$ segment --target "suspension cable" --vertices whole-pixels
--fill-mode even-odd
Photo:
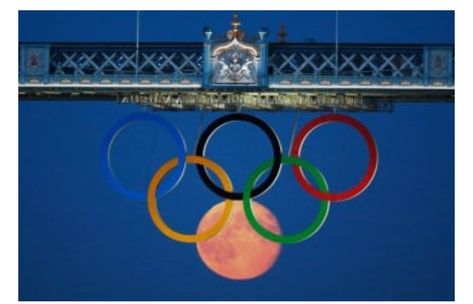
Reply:
[[[339,36],[338,29],[338,10],[336,10],[335,13],[335,64],[336,68],[335,75],[338,81],[338,55],[339,49],[338,42],[338,34]]]
[[[204,121],[204,117],[205,111],[201,109],[200,112],[200,116],[197,131],[196,138],[194,143],[194,147],[193,148],[192,153],[195,153],[196,147],[197,149],[198,140],[202,132],[203,125]]]
[[[136,43],[135,62],[135,74],[136,82],[138,79],[138,74],[139,52],[139,48],[140,30],[140,11],[136,11]]]
[[[290,156],[292,146],[293,144],[294,138],[295,140],[296,131],[300,116],[300,110],[298,110],[294,119],[292,127],[292,132],[290,141],[289,146],[287,152]]]

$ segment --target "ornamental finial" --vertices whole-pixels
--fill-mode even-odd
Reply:
[[[243,31],[238,28],[241,26],[241,22],[239,19],[238,14],[234,13],[233,15],[233,19],[231,23],[233,29],[227,31],[227,38],[230,40],[236,39],[238,40],[242,40],[244,36],[244,35]]]
[[[234,13],[233,16],[233,20],[231,24],[233,26],[233,30],[235,31],[239,29],[238,28],[241,24],[240,20],[239,19],[238,14]]]
[[[279,41],[281,43],[285,43],[286,41],[287,33],[285,27],[285,25],[283,24],[281,24],[279,32],[278,31]]]

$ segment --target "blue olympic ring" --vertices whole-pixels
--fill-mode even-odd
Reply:
[[[102,167],[105,174],[106,178],[110,185],[124,195],[132,199],[142,201],[146,201],[147,194],[146,191],[139,191],[129,189],[122,184],[116,176],[112,167],[110,156],[111,148],[116,138],[124,128],[133,123],[140,121],[148,121],[156,123],[170,133],[174,140],[175,145],[177,149],[178,164],[175,170],[173,170],[160,186],[157,191],[157,196],[162,197],[169,193],[180,181],[184,174],[186,166],[186,161],[187,147],[183,136],[177,128],[170,122],[162,117],[155,114],[147,113],[134,113],[121,119],[114,124],[104,137],[101,148],[101,157]]]

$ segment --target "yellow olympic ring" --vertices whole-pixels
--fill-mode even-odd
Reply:
[[[180,233],[172,229],[165,223],[160,215],[157,207],[156,190],[161,181],[168,172],[177,166],[178,162],[178,158],[173,158],[167,162],[160,168],[157,170],[152,178],[148,188],[147,197],[147,205],[152,220],[158,229],[164,234],[174,240],[186,243],[195,243],[209,239],[217,234],[224,226],[231,213],[231,210],[233,205],[232,200],[228,199],[225,200],[223,215],[220,218],[211,228],[204,232],[197,234],[186,234]],[[190,155],[186,157],[186,163],[200,164],[210,169],[215,173],[222,183],[224,189],[229,192],[233,191],[233,187],[231,181],[225,171],[218,165],[214,162],[204,157]]]

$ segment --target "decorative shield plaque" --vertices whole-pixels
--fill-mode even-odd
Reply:
[[[232,41],[221,46],[215,48],[212,54],[212,83],[219,84],[257,84],[257,73],[259,62],[259,55],[257,49],[238,41],[235,37]]]
[[[449,50],[435,49],[430,51],[429,64],[430,73],[430,77],[437,78],[443,78],[448,76],[449,75],[448,64],[451,59],[450,60],[450,55]]]
[[[236,14],[232,22],[233,29],[228,30],[226,35],[228,40],[224,42],[211,45],[209,52],[209,62],[210,68],[209,79],[210,85],[219,86],[246,85],[255,86],[260,85],[259,72],[261,65],[261,42],[254,44],[243,42],[244,33],[239,27],[241,24]]]
[[[47,48],[39,47],[31,47],[25,49],[25,70],[27,75],[43,75],[47,70],[47,62],[49,53]]]

